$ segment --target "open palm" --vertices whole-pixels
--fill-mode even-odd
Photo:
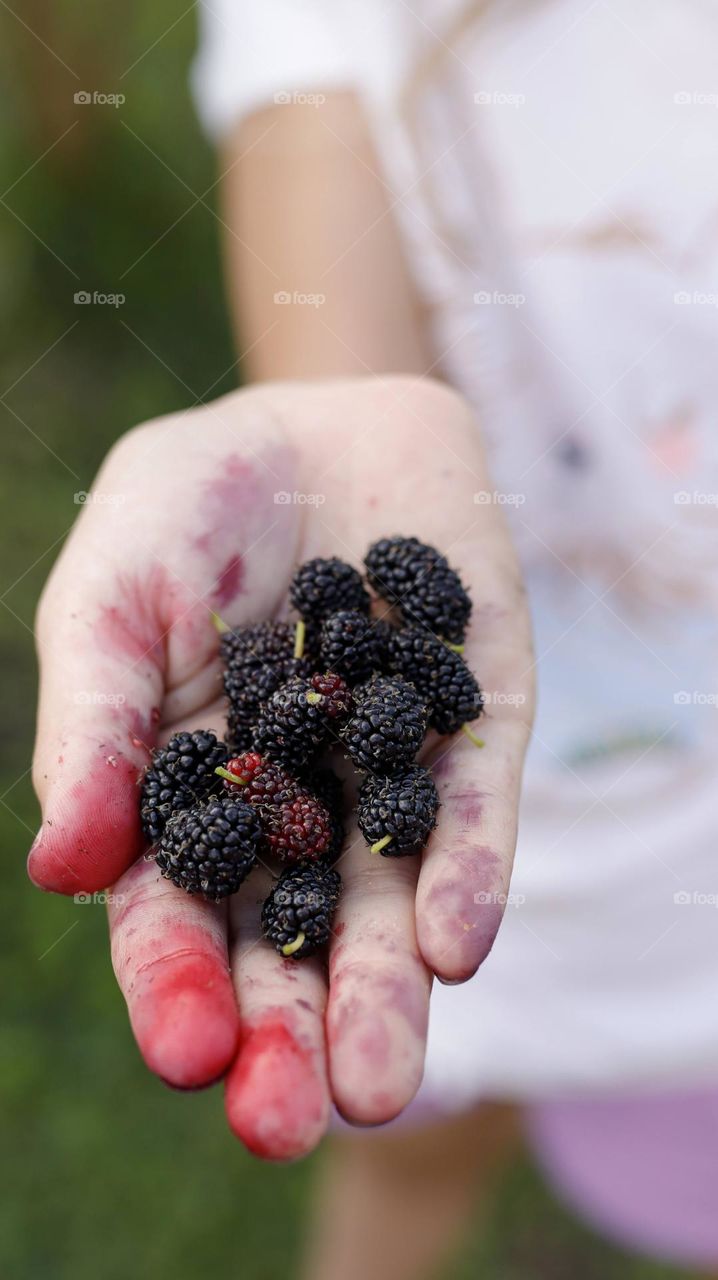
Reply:
[[[312,1149],[326,1128],[332,1100],[347,1119],[361,1124],[386,1122],[404,1107],[418,1088],[422,1072],[432,974],[449,983],[469,978],[488,953],[499,925],[513,857],[521,766],[531,715],[530,638],[519,577],[507,534],[495,504],[475,501],[476,492],[491,492],[476,426],[461,399],[431,381],[400,378],[317,384],[268,384],[129,432],[109,456],[43,595],[37,622],[42,676],[35,776],[44,822],[30,855],[30,875],[43,888],[71,894],[113,886],[109,907],[113,962],[141,1051],[151,1069],[178,1088],[203,1086],[225,1075],[228,1122],[250,1149],[268,1158],[289,1159]],[[287,586],[296,563],[315,555],[337,555],[357,565],[371,540],[397,531],[435,544],[460,571],[475,603],[465,656],[491,697],[482,727],[483,751],[460,735],[429,747],[442,805],[438,827],[422,858],[378,859],[352,828],[339,864],[345,889],[335,918],[328,968],[318,956],[300,964],[282,958],[259,937],[259,904],[268,891],[269,873],[255,871],[227,907],[188,896],[158,875],[139,830],[137,783],[151,747],[179,728],[224,727],[214,611],[232,626],[275,617],[285,609]]]

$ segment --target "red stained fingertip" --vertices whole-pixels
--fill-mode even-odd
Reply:
[[[140,771],[136,765],[120,755],[110,754],[94,774],[74,785],[55,800],[51,794],[45,806],[46,817],[28,856],[27,870],[31,880],[38,888],[64,894],[99,891],[115,881],[140,854],[146,844],[140,828],[137,783]]]
[[[275,1015],[245,1029],[239,1054],[227,1078],[225,1100],[227,1116],[231,1129],[252,1153],[266,1160],[289,1161],[308,1154],[319,1142],[327,1127],[329,1115],[329,1101],[326,1083],[319,1071],[316,1055],[303,1046],[290,1029],[285,1018]]]
[[[141,971],[134,985],[129,1002],[131,1024],[143,1057],[148,1067],[168,1084],[179,1089],[194,1089],[208,1086],[223,1076],[233,1060],[239,1039],[239,1018],[229,973],[211,954],[168,958]]]

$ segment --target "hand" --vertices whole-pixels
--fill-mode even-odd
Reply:
[[[35,775],[44,821],[29,858],[30,877],[42,888],[68,893],[114,887],[109,910],[113,961],[141,1052],[150,1068],[177,1088],[199,1087],[227,1074],[226,1103],[230,1126],[252,1151],[271,1159],[293,1158],[311,1149],[325,1131],[332,1099],[346,1119],[362,1125],[393,1118],[413,1096],[421,1080],[432,974],[447,983],[467,980],[486,956],[497,933],[510,877],[522,761],[532,712],[530,637],[519,574],[498,507],[474,503],[474,492],[491,489],[475,424],[460,397],[428,380],[397,378],[323,384],[267,384],[129,432],[113,450],[44,591],[37,622],[42,674]],[[355,828],[339,864],[345,888],[335,922],[327,975],[319,957],[300,963],[284,960],[258,937],[259,907],[270,878],[256,871],[228,905],[216,906],[177,890],[146,859],[138,819],[138,780],[153,744],[180,728],[223,727],[215,611],[232,626],[273,617],[283,606],[294,565],[311,556],[336,554],[358,565],[371,540],[398,531],[435,544],[460,571],[475,603],[465,657],[487,692],[519,695],[509,702],[493,698],[479,727],[486,746],[480,751],[461,734],[436,744],[430,754],[442,802],[438,827],[423,858],[373,858]]]

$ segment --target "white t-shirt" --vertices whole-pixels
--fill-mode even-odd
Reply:
[[[540,713],[529,759],[512,900],[493,953],[475,980],[461,989],[435,990],[425,1089],[456,1106],[480,1092],[525,1096],[644,1083],[693,1082],[714,1077],[718,1064],[718,1021],[712,1013],[718,982],[718,573],[718,88],[715,80],[718,8],[701,0],[627,0],[617,9],[587,0],[504,0],[475,5],[475,19],[447,0],[309,0],[213,0],[202,5],[202,40],[192,73],[200,114],[213,135],[267,102],[297,101],[310,111],[330,88],[353,86],[363,93],[445,374],[476,405],[527,573],[539,656]]]

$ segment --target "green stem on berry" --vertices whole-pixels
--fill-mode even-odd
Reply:
[[[466,646],[462,643],[460,644],[456,644],[445,642],[448,648],[458,654],[463,655]]]
[[[370,846],[370,852],[373,854],[379,853],[385,848],[386,848],[393,838],[392,834],[387,834],[377,842]]]
[[[304,656],[304,652],[306,632],[306,625],[304,621],[300,619],[296,625],[294,651],[293,655],[295,659],[300,659]]]
[[[211,619],[214,627],[218,634],[222,635],[226,633],[231,629],[216,612],[211,612]]]
[[[485,746],[485,742],[477,737],[469,728],[467,724],[463,724],[460,729],[472,743],[478,748],[482,748]]]
[[[247,785],[248,779],[229,771],[222,766],[217,766],[213,772],[219,776],[235,784],[242,786]]]
[[[306,694],[306,701],[311,705],[315,705],[323,701],[323,695],[315,691],[311,691]]]
[[[285,957],[289,957],[299,950],[303,946],[306,936],[304,932],[300,931],[295,939],[290,943],[284,945],[281,949],[282,953]]]

